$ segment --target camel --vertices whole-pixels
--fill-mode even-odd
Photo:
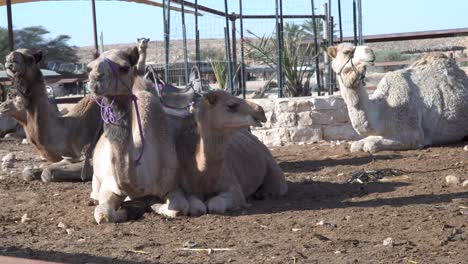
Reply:
[[[18,49],[7,56],[5,65],[8,76],[12,79],[15,93],[14,98],[3,103],[0,107],[4,112],[8,110],[7,105],[13,101],[16,111],[9,110],[11,115],[23,124],[28,139],[48,162],[56,162],[50,166],[69,164],[78,161],[84,148],[92,143],[100,128],[99,107],[92,97],[86,97],[74,106],[67,115],[62,116],[55,105],[49,102],[43,77],[38,65],[42,57],[42,53],[24,49]],[[47,177],[51,174],[42,174],[42,181],[59,181],[64,179]],[[78,180],[80,176],[78,171],[77,177],[69,180]],[[25,110],[25,115],[17,113]]]
[[[95,60],[88,64],[89,72],[89,89],[91,93],[103,97],[102,105],[107,111],[108,115],[104,117],[104,131],[97,144],[93,156],[93,167],[94,171],[91,198],[97,200],[98,204],[94,211],[94,219],[99,224],[109,222],[120,222],[128,220],[130,212],[122,204],[126,198],[133,201],[143,200],[147,197],[154,197],[159,200],[150,206],[156,213],[169,217],[187,214],[189,205],[182,190],[178,185],[177,170],[179,166],[174,141],[170,134],[166,116],[152,84],[139,76],[136,71],[136,65],[139,57],[138,48],[134,47],[127,50],[110,50],[103,53]],[[134,108],[132,102],[136,102]]]
[[[151,40],[148,38],[143,38],[138,38],[137,40],[139,56],[138,60],[137,65],[136,64],[138,74],[142,76],[145,74],[146,60],[147,51],[148,43]]]
[[[456,142],[468,135],[468,77],[456,64],[454,60],[442,55],[429,55],[416,62],[409,68],[387,73],[381,81],[373,94],[369,96],[366,89],[361,81],[364,77],[368,65],[374,64],[375,56],[372,50],[365,46],[354,46],[348,43],[344,43],[327,49],[332,59],[332,68],[337,74],[341,93],[347,106],[351,123],[356,132],[367,137],[352,143],[350,150],[355,151],[376,152],[384,150],[398,150],[415,149],[430,145]]]
[[[209,213],[221,213],[246,206],[246,198],[253,195],[262,197],[267,195],[280,196],[285,194],[287,190],[286,180],[281,170],[266,146],[248,131],[249,126],[260,126],[266,119],[263,109],[258,105],[238,98],[224,91],[211,91],[206,94],[196,106],[194,117],[190,122],[185,121],[186,125],[182,130],[183,131],[176,141],[179,158],[182,165],[179,176],[182,180],[182,185],[188,196],[191,215],[199,215]]]

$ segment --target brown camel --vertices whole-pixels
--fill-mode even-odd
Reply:
[[[126,221],[129,217],[129,213],[123,206],[124,199],[137,200],[146,197],[154,197],[166,203],[157,203],[150,206],[154,211],[165,216],[172,217],[181,214],[187,214],[189,205],[182,191],[178,185],[177,175],[178,163],[174,140],[171,137],[165,113],[151,83],[138,76],[135,66],[139,58],[138,48],[134,47],[127,50],[110,50],[102,53],[100,57],[88,64],[90,84],[89,88],[92,93],[104,97],[103,102],[107,111],[108,115],[104,116],[104,131],[97,144],[93,156],[93,167],[94,171],[91,198],[98,200],[99,204],[95,209],[94,216],[97,223]]]
[[[196,107],[195,118],[190,122],[185,121],[188,127],[182,129],[182,134],[177,140],[177,149],[182,168],[180,172],[183,188],[189,195],[190,215],[198,215],[206,213],[221,213],[244,206],[248,197],[254,195],[263,196],[267,195],[280,196],[285,194],[287,190],[286,180],[280,168],[266,146],[247,130],[249,126],[260,126],[266,119],[263,109],[258,105],[238,98],[224,91],[212,91],[205,95]]]
[[[144,38],[138,38],[137,41],[138,46],[139,58],[136,66],[138,74],[142,76],[145,74],[146,61],[148,44],[150,40],[149,38],[146,38],[142,37]]]
[[[13,81],[14,86],[18,102],[17,106],[24,109],[26,113],[26,120],[24,127],[28,139],[46,160],[52,162],[62,162],[54,165],[63,164],[68,164],[76,161],[80,159],[83,149],[92,142],[100,127],[99,108],[93,98],[88,96],[83,99],[73,107],[66,116],[61,116],[57,109],[56,105],[50,103],[47,95],[43,77],[38,65],[42,57],[42,52],[33,53],[31,50],[24,49],[20,49],[12,52],[7,56],[5,66],[8,75]],[[64,179],[50,178],[51,174],[42,174],[42,181],[59,181]],[[76,178],[70,180],[75,180],[79,179],[79,172]]]

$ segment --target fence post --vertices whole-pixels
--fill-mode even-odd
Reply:
[[[317,37],[317,25],[315,17],[315,7],[314,0],[311,0],[312,14],[312,20],[314,39],[314,43],[315,63],[316,78],[317,86],[317,92],[319,96],[321,95],[321,91],[320,72],[320,59],[318,55],[319,51]]]
[[[329,27],[328,5],[327,3],[323,3],[323,10],[324,18],[322,25],[322,37],[326,48],[327,47],[328,47],[329,42],[328,37],[329,39],[329,35],[328,31]],[[325,80],[324,83],[324,87],[328,87],[329,83],[330,83],[328,71],[329,69],[329,59],[328,54],[326,49],[323,53],[324,60],[323,75]]]
[[[243,25],[243,11],[242,0],[239,0],[240,18],[240,29],[241,49],[241,68],[240,72],[241,80],[240,82],[242,91],[243,99],[247,98],[246,97],[246,86],[245,73],[244,54],[244,44]]]
[[[185,76],[185,84],[187,85],[189,82],[189,75],[188,62],[187,43],[186,31],[185,16],[185,1],[182,1],[181,4],[181,9],[182,23],[183,43],[184,60]]]
[[[231,23],[232,47],[232,64],[234,67],[233,71],[235,76],[236,81],[237,80],[239,80],[237,68],[237,54],[236,25],[236,20],[234,12],[231,17]],[[235,94],[238,95],[240,94],[238,87],[238,81],[237,82],[233,80],[233,85],[234,85],[233,89],[235,90]]]
[[[95,59],[99,57],[98,42],[97,30],[96,13],[95,0],[93,0],[91,1],[92,5],[92,11],[93,27],[94,45],[94,54],[93,54]]]
[[[281,37],[282,35],[281,28],[281,24],[279,20],[279,14],[280,16],[279,9],[279,0],[275,0],[276,8],[276,13],[275,17],[276,27],[276,35],[277,55],[277,77],[278,95],[279,99],[283,96],[282,77],[283,70],[282,59]]]
[[[199,34],[198,17],[198,0],[195,0],[195,54],[197,67],[200,71],[200,63],[201,59],[200,50],[200,38]],[[201,72],[200,73],[201,75]],[[200,77],[201,79],[201,76]]]
[[[358,0],[357,6],[358,8],[358,34],[359,38],[358,43],[359,45],[363,45],[363,41],[362,26],[362,1],[360,0]]]
[[[7,13],[8,33],[8,47],[10,52],[14,50],[14,42],[13,37],[14,39],[13,32],[12,15],[11,4],[11,0],[6,0]]]
[[[227,0],[224,0],[225,8],[225,19],[226,23],[225,30],[225,36],[226,56],[226,61],[227,65],[228,77],[230,89],[231,94],[235,93],[234,92],[233,78],[231,60],[231,50],[229,30],[229,24],[228,5]]]
[[[353,0],[353,23],[354,39],[354,44],[356,47],[358,43],[357,34],[357,22],[356,5],[356,0]]]

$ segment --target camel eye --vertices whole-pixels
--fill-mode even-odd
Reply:
[[[347,50],[346,50],[342,53],[346,55],[349,55],[354,51],[349,49]]]
[[[227,105],[229,113],[230,112],[237,112],[239,105],[238,103],[231,103]]]

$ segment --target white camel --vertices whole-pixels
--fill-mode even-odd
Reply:
[[[150,207],[156,212],[169,217],[187,214],[189,205],[183,193],[179,188],[176,176],[176,171],[179,166],[174,143],[169,132],[166,116],[160,104],[160,100],[156,97],[151,83],[147,82],[137,75],[135,66],[138,60],[138,51],[136,47],[128,50],[112,50],[102,53],[100,57],[89,64],[89,88],[92,93],[104,97],[103,105],[104,131],[96,146],[93,156],[93,167],[94,171],[91,197],[99,201],[99,205],[95,208],[94,217],[97,223],[110,222],[119,222],[127,220],[129,216],[127,210],[122,207],[123,203],[126,198],[133,200],[150,196],[158,198],[163,203],[156,203]],[[132,104],[136,100],[139,111]]]
[[[378,85],[377,89],[370,96],[361,81],[365,75],[366,67],[375,61],[375,55],[369,47],[363,46],[354,46],[348,43],[344,43],[337,46],[329,47],[328,52],[332,59],[333,70],[337,73],[340,90],[348,109],[348,113],[353,127],[358,134],[368,136],[363,139],[352,143],[351,151],[377,152],[383,150],[396,150],[413,149],[435,144],[445,144],[459,141],[468,135],[468,77],[456,64],[454,60],[442,55],[432,55],[426,56],[416,62],[409,68],[387,73]]]

